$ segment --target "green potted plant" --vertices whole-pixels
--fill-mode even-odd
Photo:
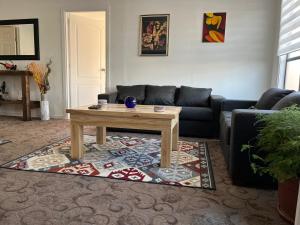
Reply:
[[[278,180],[278,211],[280,215],[293,224],[296,210],[300,173],[300,107],[296,106],[292,106],[271,114],[258,116],[258,124],[261,125],[259,129],[259,133],[257,137],[255,137],[254,145],[249,144],[242,147],[242,151],[248,150],[250,159],[251,167],[255,173],[264,174],[268,174]]]

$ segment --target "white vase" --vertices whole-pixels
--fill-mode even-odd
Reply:
[[[48,99],[47,101],[45,94],[44,96],[42,93],[41,97],[40,106],[41,116],[41,120],[44,121],[50,120],[49,105]]]

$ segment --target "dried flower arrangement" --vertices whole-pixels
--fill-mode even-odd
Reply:
[[[44,95],[50,90],[50,86],[49,81],[48,79],[51,72],[51,68],[50,67],[52,63],[52,62],[51,58],[50,60],[46,65],[38,64],[34,62],[30,63],[27,67],[27,68],[33,75],[33,77],[40,90],[41,96],[43,99],[43,95]]]

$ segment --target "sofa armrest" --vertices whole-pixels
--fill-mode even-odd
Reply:
[[[219,118],[220,113],[222,104],[225,99],[223,96],[217,95],[211,95],[210,100],[210,105],[212,109],[214,114],[214,118],[218,120]]]
[[[214,133],[214,137],[218,137],[219,135],[219,128],[220,126],[219,121],[221,109],[222,102],[226,99],[222,96],[218,95],[211,95],[210,100],[210,106],[212,110],[213,114],[213,119]]]
[[[250,184],[252,180],[259,179],[257,175],[254,174],[251,168],[249,160],[249,153],[241,151],[243,145],[248,144],[254,144],[250,142],[255,140],[258,134],[259,129],[263,126],[261,123],[257,123],[257,116],[271,114],[279,111],[273,110],[265,110],[243,109],[237,109],[232,112],[231,130],[230,143],[229,171],[232,178],[234,184],[241,184],[245,183]]]
[[[100,94],[98,95],[98,99],[105,99],[109,102],[107,103],[116,103],[117,96],[117,92],[111,92],[113,93],[108,93]]]
[[[235,109],[248,109],[252,106],[256,105],[257,101],[251,100],[237,100],[227,99],[222,102],[221,110],[224,111],[231,111]]]

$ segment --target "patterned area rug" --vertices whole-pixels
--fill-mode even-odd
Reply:
[[[0,139],[0,145],[6,144],[11,142],[12,141]]]
[[[171,162],[172,164],[170,168],[160,168],[160,140],[143,138],[120,136],[107,136],[107,143],[103,145],[99,145],[95,143],[95,136],[84,135],[84,141],[85,153],[83,159],[78,161],[70,159],[70,137],[58,142],[44,147],[34,152],[12,161],[1,166],[1,167],[11,169],[55,173],[101,177],[131,181],[147,182],[161,184],[209,189],[215,189],[215,185],[209,153],[206,143],[202,142],[192,142],[178,141],[179,151],[173,151],[171,155]]]

